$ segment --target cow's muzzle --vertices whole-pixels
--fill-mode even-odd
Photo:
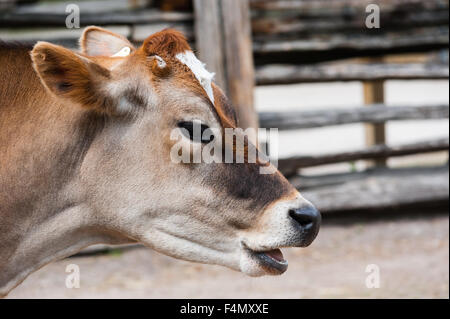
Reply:
[[[288,262],[284,258],[280,248],[297,247],[306,247],[310,245],[318,235],[321,222],[321,215],[317,209],[308,201],[303,198],[298,194],[295,198],[286,200],[281,200],[266,210],[256,225],[252,230],[243,232],[241,239],[242,252],[240,264],[240,270],[252,276],[258,276],[266,274],[276,275],[285,272],[288,266]]]

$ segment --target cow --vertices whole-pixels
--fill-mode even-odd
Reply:
[[[38,42],[33,47],[21,44],[0,43],[0,293],[3,297],[33,272],[51,262],[74,254],[90,245],[102,243],[110,245],[140,243],[164,254],[188,261],[221,265],[244,273],[250,276],[275,275],[285,272],[288,265],[279,248],[286,247],[304,247],[310,245],[317,235],[321,219],[319,212],[275,168],[271,174],[261,174],[262,163],[258,161],[185,163],[171,160],[170,153],[175,144],[182,143],[192,152],[222,139],[213,135],[206,140],[194,138],[191,132],[194,123],[201,123],[202,130],[212,129],[221,132],[226,128],[238,128],[235,110],[219,87],[213,83],[213,76],[197,58],[183,35],[176,30],[167,29],[151,35],[137,49],[124,37],[99,27],[92,26],[85,29],[80,39],[80,50],[74,51],[48,42]],[[222,149],[232,149],[235,145],[223,143]],[[247,148],[258,149],[247,139]]]

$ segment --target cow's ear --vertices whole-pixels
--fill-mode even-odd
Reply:
[[[107,96],[107,92],[104,88],[110,77],[110,71],[89,59],[63,47],[45,42],[38,42],[31,52],[31,56],[34,67],[45,87],[56,96],[59,98],[69,100],[84,107],[97,110],[104,113],[111,113],[113,109],[112,99]]]
[[[126,56],[135,50],[134,46],[124,37],[118,34],[109,31],[105,29],[94,26],[90,26],[85,29],[79,41],[81,50],[82,53],[91,56]]]

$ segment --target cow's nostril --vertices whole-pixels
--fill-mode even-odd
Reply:
[[[320,219],[320,214],[317,210],[317,209],[312,206],[308,206],[306,207],[294,209],[290,209],[289,212],[290,217],[294,219],[301,227],[305,229],[310,228],[318,224],[318,223]]]
[[[305,247],[311,244],[316,237],[318,233],[320,226],[321,220],[321,216],[319,212],[313,205],[308,204],[303,207],[289,210],[289,215],[295,222],[297,231],[300,239],[298,243],[298,247]]]

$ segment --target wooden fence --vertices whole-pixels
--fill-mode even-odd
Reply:
[[[332,154],[325,154],[313,156],[295,156],[279,159],[279,169],[325,212],[346,211],[404,206],[414,203],[424,205],[448,202],[448,166],[432,169],[390,169],[386,167],[387,158],[449,150],[449,139],[445,138],[397,146],[386,145],[385,122],[390,121],[440,119],[449,119],[449,105],[435,105],[388,107],[384,104],[384,84],[386,80],[449,79],[448,53],[435,54],[440,50],[448,51],[448,1],[434,0],[424,2],[413,0],[377,0],[363,1],[345,0],[341,1],[325,0],[309,1],[257,0],[245,1],[211,0],[195,0],[196,24],[201,26],[195,34],[201,57],[221,75],[220,65],[235,64],[237,48],[248,48],[248,42],[252,42],[253,64],[240,65],[239,73],[225,72],[225,83],[239,78],[239,83],[246,82],[245,88],[249,88],[249,82],[259,85],[273,85],[316,82],[359,81],[363,83],[365,105],[350,109],[283,112],[266,112],[258,114],[260,127],[276,127],[282,130],[296,130],[354,123],[366,123],[367,148]],[[370,160],[374,167],[364,172],[309,177],[302,175],[299,169],[307,167],[344,162],[353,162],[358,160]],[[237,18],[246,19],[251,16],[252,32],[239,26],[233,31],[238,37],[233,39],[239,43],[230,44],[230,39],[224,39],[220,37],[228,21]],[[380,30],[372,30],[365,28],[366,8],[367,4],[378,4],[382,9]],[[221,43],[233,49],[218,59],[215,51],[200,48],[220,47]],[[392,59],[392,55],[413,54],[420,54],[414,58]],[[210,16],[220,17],[219,22],[211,29]],[[256,119],[249,121],[246,117],[242,126],[251,128]],[[234,11],[225,8],[223,3],[234,3]],[[235,104],[249,110],[246,104],[234,99]]]
[[[350,211],[354,210],[448,203],[448,162],[441,167],[396,169],[387,168],[386,160],[391,157],[443,151],[449,151],[449,138],[444,138],[397,146],[386,145],[385,123],[389,121],[449,119],[449,105],[433,105],[389,107],[384,104],[384,81],[393,79],[414,80],[448,79],[449,0],[313,0],[211,0],[123,1],[113,0],[100,9],[97,1],[80,1],[81,26],[96,24],[110,28],[126,36],[137,44],[150,34],[166,27],[175,27],[184,32],[202,59],[216,75],[216,80],[225,90],[237,108],[241,127],[276,127],[282,130],[297,130],[355,123],[366,123],[366,148],[333,154],[310,156],[294,156],[279,160],[280,170],[325,212]],[[253,86],[336,81],[359,81],[363,83],[365,105],[353,108],[286,112],[264,112],[257,114],[253,107]],[[75,48],[80,31],[66,30],[64,4],[52,4],[12,7],[0,13],[0,38],[35,41],[48,40]],[[312,177],[302,175],[300,169],[307,167],[369,159],[374,166],[364,172],[325,175]],[[377,4],[381,9],[381,29],[368,29],[365,25],[367,4]],[[184,11],[172,11],[173,7]]]

